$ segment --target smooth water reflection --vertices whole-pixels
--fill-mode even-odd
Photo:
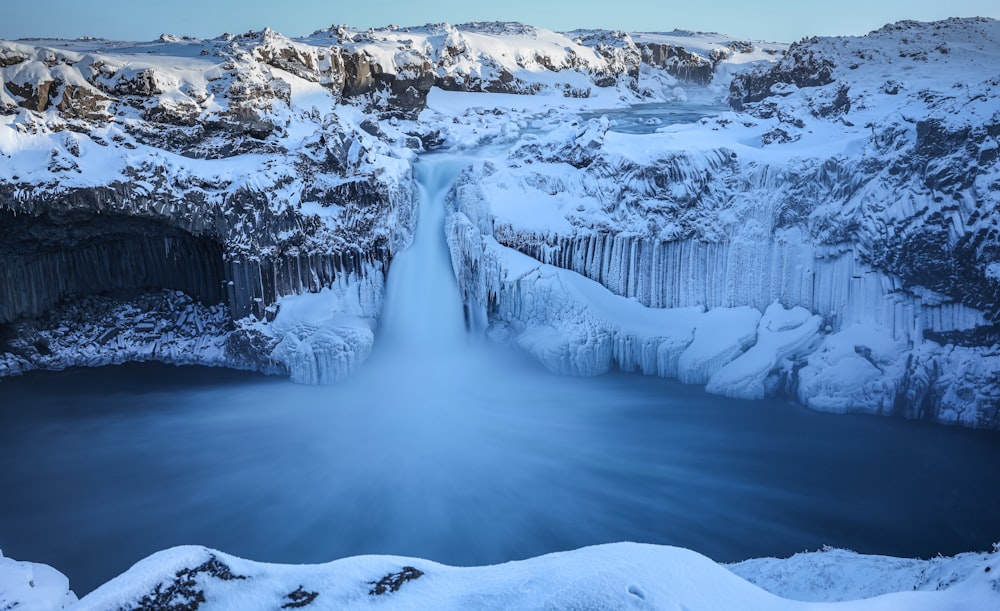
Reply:
[[[764,555],[786,555],[827,544],[876,553],[925,556],[987,548],[1000,534],[1000,494],[993,467],[1000,462],[1000,435],[875,418],[825,415],[776,402],[732,402],[665,380],[619,375],[584,380],[553,377],[511,356],[473,351],[456,356],[431,355],[406,363],[394,352],[375,353],[370,367],[336,387],[311,387],[233,372],[148,364],[32,375],[0,382],[0,549],[10,557],[50,563],[69,575],[77,594],[85,593],[152,552],[178,544],[201,544],[260,561],[307,563],[372,552],[411,555],[459,565],[494,563],[597,543],[627,540],[687,546],[723,562]],[[384,377],[385,366],[398,367],[398,376]]]

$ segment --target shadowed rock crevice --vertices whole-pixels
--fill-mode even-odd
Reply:
[[[222,302],[226,297],[222,245],[212,237],[196,236],[161,222],[122,215],[69,214],[65,216],[43,215],[36,217],[0,212],[0,324],[23,317],[36,318],[64,299],[96,294],[126,294],[159,289],[181,290],[202,303],[211,304]]]

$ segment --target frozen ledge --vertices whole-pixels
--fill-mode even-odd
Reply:
[[[834,331],[821,317],[803,307],[784,308],[777,300],[761,310],[748,306],[705,309],[698,307],[653,308],[614,293],[579,273],[544,263],[500,244],[464,211],[453,211],[448,221],[449,246],[462,293],[473,320],[481,320],[493,339],[521,346],[554,373],[589,376],[602,374],[614,367],[704,385],[708,392],[746,400],[783,395],[819,411],[892,415],[979,428],[1000,428],[1000,355],[995,348],[936,344],[932,341],[913,342],[877,320],[851,322]]]
[[[254,562],[202,547],[188,546],[168,549],[140,561],[129,570],[78,601],[64,576],[48,566],[0,558],[0,606],[38,610],[65,609],[76,611],[196,609],[200,611],[247,611],[297,608],[318,609],[457,609],[659,609],[771,611],[816,609],[816,601],[839,601],[823,607],[851,611],[989,610],[1000,606],[1000,554],[970,553],[948,558],[910,560],[833,550],[799,554],[787,560],[765,559],[747,561],[727,568],[698,553],[682,548],[632,543],[614,543],[486,567],[452,567],[421,559],[389,556],[357,556],[319,565],[279,565]]]
[[[627,370],[705,384],[708,392],[744,399],[763,399],[767,393],[768,378],[798,358],[813,351],[820,341],[821,318],[800,307],[785,309],[778,303],[771,304],[763,314],[751,307],[716,308],[706,312],[697,307],[664,309],[645,307],[636,301],[615,295],[599,284],[571,271],[544,264],[486,239],[502,269],[492,310],[500,326],[492,332],[515,342],[556,373],[575,375],[596,375],[605,373],[615,364]]]
[[[331,285],[318,292],[287,296],[279,299],[277,315],[271,324],[259,323],[255,325],[260,333],[270,337],[277,343],[269,355],[270,359],[283,365],[288,371],[293,382],[312,384],[330,383],[344,379],[359,368],[369,355],[374,343],[374,332],[382,305],[384,288],[384,277],[380,268],[372,266],[362,275],[351,273],[338,277]]]

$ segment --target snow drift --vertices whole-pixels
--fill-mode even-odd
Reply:
[[[384,608],[487,609],[569,608],[592,609],[633,608],[720,610],[789,610],[821,608],[813,601],[833,601],[820,607],[848,611],[946,609],[987,610],[1000,603],[997,554],[969,554],[925,561],[861,555],[837,549],[800,554],[785,560],[770,559],[752,560],[727,568],[687,549],[619,542],[487,567],[451,567],[420,559],[384,556],[346,558],[322,565],[281,565],[257,563],[201,547],[178,547],[152,555],[77,602],[63,576],[49,567],[0,558],[0,602],[40,609],[167,611],[175,608],[248,611],[279,608],[368,609],[375,603]]]

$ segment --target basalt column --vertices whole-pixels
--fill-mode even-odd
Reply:
[[[119,215],[72,214],[65,216],[19,216],[0,211],[0,325],[24,317],[36,317],[66,298],[94,294],[126,295],[140,291],[163,289],[181,290],[205,304],[219,303],[226,299],[226,280],[222,244],[208,236],[196,236],[159,221]]]

